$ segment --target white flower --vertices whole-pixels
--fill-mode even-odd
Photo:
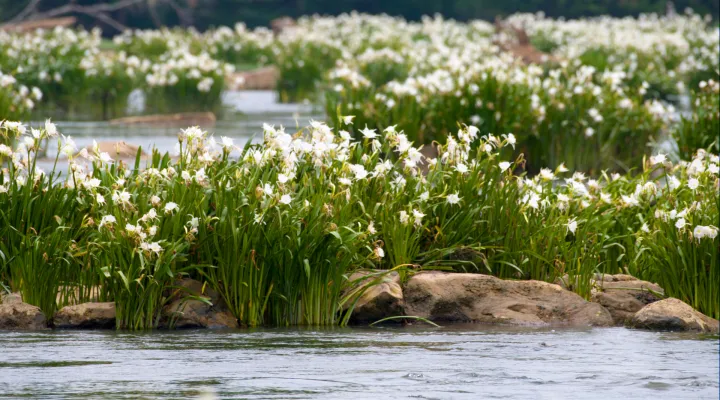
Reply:
[[[282,195],[280,199],[280,203],[287,205],[291,203],[292,199],[290,195],[286,194],[284,195]]]
[[[695,190],[699,187],[699,183],[698,179],[694,178],[690,178],[687,184],[687,185],[691,190]]]
[[[142,221],[146,221],[153,220],[157,218],[157,213],[155,209],[153,208],[151,208],[141,219]]]
[[[428,200],[429,198],[429,193],[430,192],[426,191],[419,196],[419,200],[422,202],[424,202]]]
[[[160,242],[153,242],[148,245],[146,249],[150,251],[155,253],[155,254],[159,255],[162,250],[163,250],[159,243]]]
[[[568,231],[574,234],[575,234],[577,227],[577,222],[575,219],[571,219],[566,225]]]
[[[467,173],[468,172],[468,168],[465,164],[461,163],[459,163],[455,166],[455,170],[460,173],[463,174]]]
[[[460,199],[460,198],[457,193],[453,194],[448,195],[446,199],[447,203],[453,205],[459,203]]]
[[[385,254],[384,250],[380,247],[375,247],[374,249],[374,253],[377,258],[384,258]]]
[[[161,200],[159,196],[153,195],[152,197],[151,195],[150,202],[152,206],[157,207],[161,202]]]
[[[368,129],[367,124],[364,129],[360,130],[364,137],[368,139],[374,139],[378,136],[375,129]]]
[[[164,208],[165,213],[169,214],[171,213],[179,210],[179,208],[177,204],[173,202],[167,202]]]
[[[686,222],[684,218],[680,218],[676,221],[675,225],[678,229],[682,229],[686,224]]]
[[[56,125],[52,123],[50,119],[45,120],[45,130],[47,135],[52,138],[58,136],[58,131]]]
[[[499,165],[500,170],[501,168],[501,172],[503,172],[507,170],[511,165],[511,163],[509,162],[500,162]]]
[[[412,211],[414,219],[414,223],[417,227],[418,226],[422,224],[422,218],[427,214],[425,214],[418,210],[415,209]]]
[[[667,159],[666,155],[662,154],[658,154],[654,156],[652,156],[650,157],[650,161],[651,165],[655,165],[659,163],[664,163]]]
[[[511,145],[514,149],[515,143],[516,145],[516,140],[515,136],[511,133],[508,133],[505,137],[505,139],[508,145]]]
[[[98,204],[104,205],[106,203],[105,199],[100,193],[96,194],[96,200]]]
[[[343,116],[342,119],[343,123],[347,125],[350,125],[354,122],[352,122],[355,117],[356,116],[350,115],[346,116]]]
[[[278,175],[278,181],[280,184],[284,184],[285,183],[289,180],[288,176],[282,173],[281,173],[279,174]]]
[[[564,163],[562,163],[556,168],[556,172],[558,173],[562,173],[567,172],[569,171],[567,167],[566,167]]]
[[[228,137],[222,136],[221,139],[222,143],[222,146],[227,150],[231,149],[233,146],[233,139]]]
[[[647,223],[645,223],[641,226],[641,230],[646,233],[649,233],[650,232]]]
[[[546,168],[542,168],[540,171],[540,176],[542,180],[549,181],[555,179],[553,172]]]
[[[678,188],[681,184],[680,180],[676,177],[674,176],[670,176],[668,182],[668,188],[669,186],[670,190],[674,190]]]
[[[694,228],[693,235],[697,240],[701,239],[705,237],[709,237],[710,239],[714,239],[718,234],[718,229],[712,226],[703,226],[699,225]]]
[[[115,223],[116,222],[116,218],[114,216],[110,215],[105,215],[107,216],[103,216],[99,225],[98,228],[99,230],[102,226],[106,225],[110,225]]]
[[[595,132],[595,130],[591,127],[587,127],[585,131],[585,136],[588,137],[588,138],[593,136]]]
[[[710,164],[707,169],[710,173],[717,175],[720,172],[720,168],[715,164]]]
[[[635,196],[634,194],[629,196],[623,195],[621,197],[623,202],[625,206],[629,207],[638,206],[639,202]]]
[[[409,221],[409,216],[407,212],[403,210],[404,211],[400,211],[399,215],[399,219],[402,224],[406,225]]]

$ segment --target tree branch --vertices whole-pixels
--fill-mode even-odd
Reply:
[[[146,0],[123,0],[115,3],[107,4],[107,3],[88,6],[84,6],[71,3],[72,4],[67,4],[45,12],[34,14],[32,19],[43,19],[50,18],[74,12],[81,13],[93,16],[98,16],[96,15],[116,11],[142,2]]]
[[[6,23],[14,23],[22,20],[26,18],[34,12],[36,11],[37,7],[41,0],[31,0],[27,6],[19,13],[12,18]]]

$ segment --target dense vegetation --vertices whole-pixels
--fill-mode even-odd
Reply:
[[[116,303],[119,328],[146,329],[158,326],[160,312],[178,278],[193,277],[215,289],[243,325],[345,324],[356,294],[349,276],[359,269],[398,271],[404,277],[424,268],[495,274],[503,278],[553,281],[567,274],[578,294],[588,298],[594,273],[628,273],[660,284],[671,295],[716,318],[720,316],[720,302],[718,138],[720,115],[718,72],[719,31],[698,15],[562,21],[535,15],[513,15],[508,23],[521,26],[546,60],[527,65],[512,50],[522,35],[479,21],[461,23],[432,17],[415,24],[389,16],[352,15],[304,18],[280,35],[239,25],[201,33],[191,30],[126,31],[104,44],[99,31],[61,29],[0,36],[0,282],[51,316],[62,305],[96,296]],[[288,100],[311,99],[326,105],[328,124],[316,121],[295,133],[266,124],[263,143],[238,147],[228,137],[216,140],[195,126],[180,132],[178,154],[153,153],[147,161],[128,163],[98,149],[80,149],[51,122],[23,124],[36,107],[81,107],[88,98],[108,115],[122,108],[130,89],[143,89],[155,111],[214,108],[236,64],[275,65],[280,70],[279,95]],[[51,172],[36,167],[50,140],[59,142]],[[689,93],[690,106],[679,115],[669,100]]]
[[[718,257],[718,156],[699,151],[691,163],[672,164],[663,154],[648,158],[637,176],[607,175],[591,180],[579,171],[571,175],[564,166],[529,177],[522,172],[523,159],[504,161],[500,150],[516,145],[514,135],[480,135],[476,126],[467,126],[447,137],[435,159],[425,159],[403,133],[393,130],[352,129],[350,117],[345,123],[334,130],[319,121],[291,135],[281,127],[265,126],[265,143],[238,148],[226,137],[217,143],[198,128],[188,128],[179,135],[180,158],[155,153],[145,167],[112,160],[111,154],[77,149],[69,137],[60,137],[51,121],[36,129],[5,120],[0,131],[5,139],[18,142],[15,149],[0,144],[0,156],[9,166],[0,178],[0,280],[51,315],[67,301],[85,301],[92,288],[99,287],[100,299],[116,301],[120,328],[140,329],[156,327],[168,291],[178,277],[188,276],[205,281],[219,292],[242,324],[303,324],[320,325],[344,323],[342,311],[350,273],[361,268],[400,269],[403,275],[418,269],[450,269],[494,274],[501,277],[552,281],[566,274],[577,279],[576,292],[588,298],[594,272],[624,272],[662,284],[669,296],[679,297],[711,316],[720,316],[717,282],[720,269]],[[57,170],[44,172],[36,168],[37,153],[45,140],[59,140],[61,154],[69,163],[70,176],[60,178]],[[363,139],[355,141],[345,129],[351,129]]]

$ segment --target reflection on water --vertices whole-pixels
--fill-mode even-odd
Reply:
[[[554,399],[596,398],[671,399],[716,399],[718,394],[718,340],[694,335],[637,331],[622,328],[575,330],[500,328],[474,325],[441,328],[315,329],[270,329],[216,332],[202,331],[141,333],[87,332],[0,333],[0,398],[195,398],[203,392],[212,391],[220,398],[369,398],[477,399],[481,398]]]
[[[202,127],[218,138],[222,136],[233,138],[236,145],[243,146],[248,140],[262,140],[262,125],[266,123],[277,126],[284,125],[290,133],[294,129],[306,126],[310,119],[324,120],[323,113],[309,105],[299,104],[278,104],[276,93],[269,91],[237,91],[223,93],[223,110],[214,126]],[[140,146],[148,153],[150,148],[156,148],[161,152],[172,152],[177,144],[177,133],[186,126],[170,127],[159,127],[136,125],[114,125],[106,121],[60,121],[55,121],[62,135],[71,136],[79,148],[92,145],[93,140],[113,142],[123,141],[129,144]],[[47,155],[54,157],[57,153],[58,141],[50,141],[47,146]],[[45,170],[52,170],[53,160],[46,159],[38,164]],[[36,126],[42,124],[39,120],[30,124]],[[61,165],[60,170],[66,169]]]
[[[231,137],[241,144],[254,137],[261,138],[263,123],[285,126],[289,129],[306,126],[310,119],[323,119],[323,114],[309,105],[297,104],[279,104],[275,93],[270,91],[238,91],[223,93],[224,108],[214,126],[205,129],[216,136],[226,136]],[[123,141],[147,148],[154,146],[163,152],[172,150],[177,141],[177,133],[185,126],[171,127],[158,127],[138,125],[113,125],[106,121],[61,121],[55,121],[61,133],[72,137],[81,148],[92,143],[93,139],[100,141]],[[49,143],[48,154],[55,154],[57,143]],[[35,121],[32,125],[39,125],[41,121]]]

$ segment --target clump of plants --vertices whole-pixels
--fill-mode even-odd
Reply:
[[[502,153],[519,145],[514,134],[481,134],[477,126],[462,126],[438,146],[437,157],[425,158],[405,133],[391,126],[380,132],[370,128],[357,129],[351,116],[341,116],[342,126],[334,129],[319,121],[293,133],[266,124],[263,143],[239,147],[229,138],[214,139],[198,128],[188,128],[179,135],[177,158],[155,152],[143,166],[139,156],[132,166],[96,149],[78,151],[71,138],[60,136],[51,121],[35,128],[4,120],[0,132],[5,137],[18,137],[14,146],[0,145],[0,162],[7,166],[0,178],[0,280],[50,315],[69,300],[86,297],[91,291],[104,300],[116,302],[118,328],[145,329],[156,327],[177,279],[188,277],[203,281],[217,291],[243,325],[342,325],[348,320],[342,304],[352,304],[349,276],[358,269],[400,270],[403,276],[425,269],[489,273],[503,278],[553,281],[567,274],[578,278],[574,290],[587,298],[595,272],[628,272],[640,278],[657,281],[669,296],[679,297],[715,318],[718,292],[711,283],[718,275],[718,207],[718,155],[699,151],[690,162],[672,164],[664,154],[653,155],[642,164],[642,172],[633,175],[605,174],[598,180],[560,166],[528,177],[523,156],[508,160]],[[66,176],[59,167],[47,172],[36,167],[37,155],[46,140],[59,140],[57,162],[68,163]]]

